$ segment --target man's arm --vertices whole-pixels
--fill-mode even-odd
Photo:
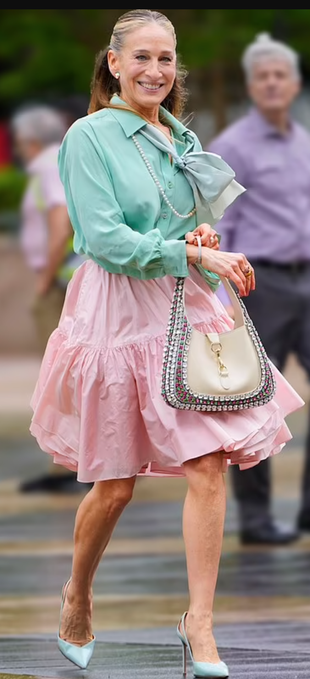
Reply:
[[[247,174],[245,164],[237,146],[227,139],[225,133],[213,139],[205,149],[207,151],[220,155],[231,167],[234,171],[236,176],[236,180],[246,188],[247,184]],[[235,231],[238,223],[238,218],[240,206],[240,200],[243,200],[241,195],[227,209],[224,215],[217,226],[217,230],[221,235],[221,250],[228,251],[233,251]]]

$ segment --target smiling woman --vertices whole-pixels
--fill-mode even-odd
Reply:
[[[143,117],[153,124],[158,125],[158,107],[171,91],[176,75],[176,65],[175,42],[174,36],[159,25],[155,24],[151,29],[151,34],[142,27],[137,29],[133,35],[127,37],[125,48],[119,53],[111,49],[108,53],[108,60],[110,71],[119,73],[119,82],[123,99]],[[155,48],[150,52],[150,36]]]
[[[188,575],[189,607],[176,628],[182,646],[184,674],[188,651],[196,677],[228,677],[228,667],[220,660],[212,630],[212,614],[225,519],[225,474],[228,464],[251,466],[282,449],[290,434],[283,417],[304,403],[274,368],[278,397],[257,408],[228,412],[203,412],[173,409],[164,401],[161,385],[165,338],[176,278],[186,278],[189,314],[193,325],[203,334],[227,332],[234,324],[215,293],[222,275],[233,281],[241,295],[248,296],[255,287],[255,273],[244,253],[221,252],[213,227],[227,208],[245,189],[235,181],[235,173],[220,156],[204,152],[196,135],[179,121],[185,104],[184,72],[177,62],[175,30],[165,15],[152,10],[133,10],[122,15],[116,23],[108,47],[96,56],[88,115],[74,122],[64,138],[59,155],[59,166],[74,232],[75,251],[86,254],[89,260],[78,269],[69,285],[61,321],[48,344],[32,400],[33,414],[31,430],[42,449],[53,456],[54,461],[77,471],[78,480],[95,483],[78,508],[75,525],[72,571],[63,589],[58,646],[62,653],[79,667],[87,667],[96,643],[92,630],[92,584],[100,561],[122,511],[131,499],[137,475],[186,476],[188,488],[182,516]]]
[[[167,134],[167,126],[161,123],[160,104],[178,116],[182,113],[186,100],[186,91],[184,87],[184,83],[187,73],[185,68],[180,64],[176,52],[176,36],[174,28],[170,21],[164,15],[148,10],[138,10],[133,14],[129,12],[120,17],[113,31],[108,48],[99,52],[97,56],[92,81],[92,94],[89,109],[89,113],[99,110],[108,105],[113,94],[122,94],[123,101],[144,119],[160,128],[163,132]],[[145,12],[149,12],[149,22],[145,23]],[[106,79],[106,91],[102,87],[102,80]],[[150,44],[154,45],[154,51],[150,49]]]

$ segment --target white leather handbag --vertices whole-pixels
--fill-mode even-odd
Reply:
[[[192,327],[186,316],[184,287],[186,283],[186,278],[177,278],[170,312],[163,357],[162,380],[162,396],[167,404],[178,409],[204,411],[232,411],[256,407],[267,403],[274,397],[276,386],[271,366],[259,336],[240,296],[233,288],[227,278],[220,278],[229,296],[234,310],[235,321],[233,329],[218,334],[214,332],[205,334]]]

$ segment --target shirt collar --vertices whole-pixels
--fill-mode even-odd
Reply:
[[[252,108],[249,113],[250,120],[252,120],[256,130],[258,130],[263,136],[268,137],[284,137],[288,136],[282,133],[263,116],[257,108],[253,107]],[[290,118],[289,125],[288,135],[293,134],[295,128],[294,121]]]
[[[137,114],[130,111],[126,111],[120,108],[118,109],[109,109],[110,113],[115,117],[123,129],[127,137],[130,137],[147,124],[146,121]],[[172,128],[175,134],[179,136],[185,136],[189,133],[188,129],[161,105],[160,110],[167,122]],[[118,106],[126,106],[126,102],[121,99],[117,94],[112,96],[111,103]]]

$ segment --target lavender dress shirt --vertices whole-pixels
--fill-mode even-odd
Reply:
[[[310,134],[298,123],[292,120],[288,134],[282,134],[265,119],[256,109],[252,108],[246,115],[228,127],[209,144],[206,150],[219,154],[235,170],[236,178],[247,190],[230,206],[217,226],[217,230],[221,235],[221,249],[225,251],[243,252],[251,261],[262,259],[277,263],[284,263],[310,261]],[[227,297],[220,286],[220,297],[225,301]]]

